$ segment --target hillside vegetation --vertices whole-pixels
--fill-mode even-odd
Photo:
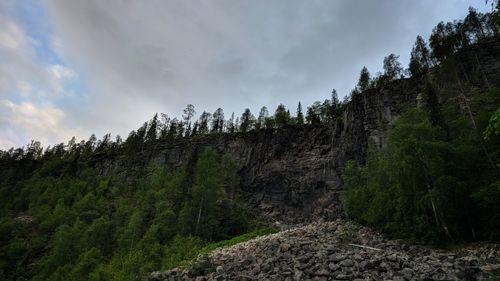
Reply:
[[[451,102],[441,107],[412,109],[403,114],[390,132],[386,146],[382,148],[370,147],[365,166],[351,161],[344,169],[343,178],[345,190],[342,197],[343,206],[350,217],[364,224],[378,228],[397,237],[410,238],[438,243],[455,241],[500,240],[500,234],[500,147],[498,121],[500,98],[500,89],[495,88],[471,98],[470,102],[477,113],[475,117],[469,116],[466,110]]]
[[[255,227],[255,217],[241,206],[236,195],[239,184],[234,163],[228,156],[217,155],[213,150],[207,149],[190,163],[172,170],[165,167],[145,167],[145,171],[131,175],[98,176],[94,169],[83,167],[71,168],[72,153],[64,157],[44,161],[42,166],[27,180],[1,181],[0,212],[1,216],[0,225],[0,280],[137,280],[152,270],[170,268],[196,256],[200,250],[212,241],[223,240],[246,232]]]
[[[242,197],[240,175],[235,159],[215,148],[200,149],[188,154],[190,158],[173,165],[150,161],[157,148],[179,143],[188,144],[204,136],[238,135],[244,138],[264,130],[274,133],[284,128],[319,127],[328,132],[344,133],[342,126],[348,108],[356,102],[368,99],[387,86],[403,81],[420,81],[426,90],[419,97],[417,107],[400,106],[403,113],[389,132],[387,142],[372,145],[367,156],[359,150],[345,152],[350,157],[367,161],[350,162],[343,172],[341,183],[345,189],[342,200],[346,216],[396,237],[416,239],[428,243],[442,243],[472,241],[498,241],[500,237],[500,92],[499,85],[488,79],[488,67],[477,62],[465,66],[459,59],[462,53],[472,54],[490,42],[498,43],[499,13],[481,14],[472,9],[464,20],[437,24],[427,44],[419,35],[412,50],[409,68],[403,70],[397,55],[391,54],[384,58],[384,72],[372,77],[366,68],[362,69],[358,83],[344,101],[339,101],[335,89],[327,100],[315,102],[303,111],[299,101],[295,116],[281,104],[272,115],[264,106],[256,118],[247,108],[240,117],[225,119],[223,110],[219,108],[213,114],[204,111],[196,121],[194,106],[188,104],[181,119],[158,114],[123,140],[119,135],[114,141],[109,133],[99,140],[93,135],[86,141],[71,141],[44,148],[35,140],[25,147],[0,152],[0,280],[140,280],[151,271],[172,268],[220,246],[229,245],[272,232],[248,206]],[[312,254],[303,251],[317,249],[304,247],[293,252],[311,258]],[[115,158],[119,169],[102,170]],[[320,195],[326,184],[324,180],[313,187]],[[312,229],[336,231],[337,225]],[[368,133],[355,127],[354,137]],[[272,180],[282,181],[280,177],[270,173]],[[389,257],[375,258],[380,263]],[[368,109],[358,103],[356,108]],[[335,263],[330,271],[337,272]],[[419,260],[413,264],[426,264]],[[273,149],[281,149],[278,143]]]

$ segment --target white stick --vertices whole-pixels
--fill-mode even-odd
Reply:
[[[354,244],[349,244],[349,245],[357,247],[370,249],[373,250],[380,251],[383,249],[375,248],[371,247],[362,245]]]

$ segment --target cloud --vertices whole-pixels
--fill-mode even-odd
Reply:
[[[60,64],[46,64],[37,57],[36,50],[39,42],[28,36],[24,31],[21,26],[11,19],[0,16],[0,26],[5,27],[0,30],[0,72],[0,93],[4,95],[7,93],[19,94],[21,97],[41,100],[58,95],[64,94],[66,89],[66,85],[71,79],[75,78],[76,74],[72,69]]]
[[[77,76],[73,70],[59,63],[46,63],[37,55],[37,50],[40,46],[40,42],[30,37],[18,22],[5,14],[0,13],[0,59],[0,149],[6,149],[13,146],[22,146],[32,139],[39,140],[45,145],[69,140],[73,136],[81,137],[84,133],[77,128],[68,126],[67,116],[64,110],[55,105],[60,97],[70,95],[69,84]]]
[[[195,104],[198,112],[222,107],[228,117],[234,110],[238,116],[247,106],[256,114],[261,106],[266,105],[272,110],[282,101],[293,112],[299,99],[305,105],[327,98],[333,87],[342,95],[348,94],[355,84],[362,67],[366,65],[372,74],[381,69],[383,57],[390,53],[400,54],[404,65],[417,34],[428,37],[433,26],[440,20],[451,20],[465,16],[469,4],[487,9],[482,0],[463,0],[381,1],[275,0],[236,1],[232,0],[208,1],[204,0],[134,1],[110,0],[45,0],[43,6],[45,19],[50,27],[48,36],[49,48],[62,60],[40,65],[36,54],[41,48],[19,26],[2,29],[0,50],[0,92],[15,92],[24,97],[29,96],[31,102],[39,107],[45,98],[65,113],[65,124],[79,127],[88,135],[95,132],[99,137],[108,132],[125,135],[158,111],[178,117],[187,103]],[[75,88],[75,80],[82,81],[84,90]]]
[[[417,34],[428,34],[437,21],[464,14],[470,1],[440,1],[439,5],[432,1],[238,1],[82,1],[48,0],[48,8],[56,30],[65,45],[66,58],[87,75],[93,107],[97,111],[111,102],[119,107],[112,112],[121,118],[126,118],[120,108],[131,118],[145,119],[157,111],[179,114],[187,102],[212,110],[220,106],[232,110],[240,110],[247,106],[257,109],[260,105],[302,100],[308,103],[327,96],[333,86],[343,95],[353,88],[362,65],[368,65],[373,72],[380,69],[383,56],[391,52],[401,53],[405,59]],[[481,5],[483,1],[477,0],[474,4]],[[140,106],[135,110],[130,103]]]
[[[45,144],[52,144],[68,140],[73,136],[82,137],[82,132],[77,129],[73,129],[69,128],[64,125],[64,119],[68,117],[63,111],[53,106],[40,106],[27,102],[15,103],[8,100],[0,100],[0,127],[3,129],[0,132],[0,145],[5,148],[21,143],[25,142],[33,136],[39,136],[38,140]]]

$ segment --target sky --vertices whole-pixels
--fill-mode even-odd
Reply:
[[[491,9],[483,0],[258,0],[143,0],[0,0],[0,149],[24,146],[34,139],[46,146],[69,141],[74,135],[79,141],[93,134],[100,138],[107,133],[124,137],[158,112],[179,118],[187,104],[194,104],[197,113],[223,108],[227,119],[233,111],[238,117],[247,106],[256,115],[264,104],[272,111],[282,102],[294,114],[299,100],[305,107],[315,101],[329,98],[334,87],[341,98],[353,90],[363,65],[373,74],[381,70],[384,56],[393,53],[400,55],[401,64],[407,65],[410,51],[418,34],[427,39],[437,22],[464,18],[470,5],[485,13]]]

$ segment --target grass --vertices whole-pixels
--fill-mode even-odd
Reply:
[[[170,265],[165,269],[170,269],[175,267],[183,269],[188,269],[191,275],[195,274],[202,272],[209,272],[213,269],[209,263],[207,263],[208,254],[216,249],[223,247],[230,246],[240,243],[248,241],[257,237],[262,236],[273,234],[279,232],[279,229],[268,227],[255,230],[232,238],[227,240],[218,241],[207,245],[201,248],[191,255]]]
[[[273,234],[278,232],[278,230],[274,228],[268,227],[266,228],[258,229],[251,232],[240,235],[227,240],[217,241],[219,242],[212,243],[204,247],[200,250],[199,254],[207,254],[211,252],[216,249],[227,246],[231,246],[240,243],[248,241],[257,237],[262,236]]]

